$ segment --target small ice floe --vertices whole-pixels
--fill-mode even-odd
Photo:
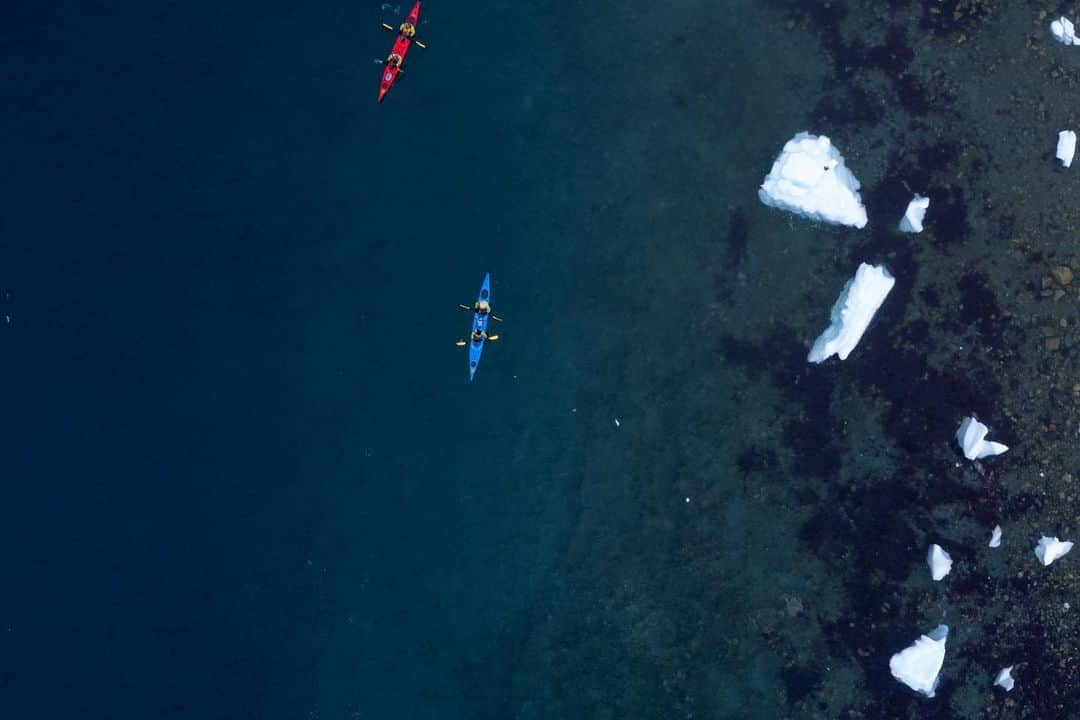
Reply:
[[[1075,154],[1077,137],[1075,132],[1069,130],[1059,131],[1056,153],[1056,158],[1060,160],[1065,168],[1070,167]]]
[[[952,565],[951,556],[942,548],[936,544],[932,544],[928,552],[927,561],[934,581],[940,581],[951,571]]]
[[[1051,22],[1050,27],[1052,33],[1055,39],[1064,44],[1069,45],[1074,45],[1078,44],[1078,40],[1075,34],[1073,23],[1063,16]]]
[[[914,233],[921,233],[923,230],[923,220],[930,203],[929,198],[916,193],[908,205],[904,215],[900,222],[899,228],[901,232]]]
[[[1073,547],[1073,542],[1069,541],[1061,541],[1056,537],[1049,537],[1043,536],[1039,541],[1034,550],[1035,554],[1039,560],[1044,566],[1048,566],[1057,559],[1062,557],[1068,553]]]
[[[972,417],[966,417],[962,422],[956,433],[956,438],[966,458],[970,460],[980,459],[1001,454],[1009,449],[1005,444],[984,440],[989,431],[987,426],[979,422]]]
[[[819,363],[836,354],[841,360],[845,360],[858,343],[873,317],[894,285],[896,281],[884,266],[873,266],[863,263],[859,267],[854,277],[846,283],[831,311],[829,327],[817,338],[808,355],[808,362]]]
[[[996,548],[1001,545],[1002,529],[1000,525],[998,525],[993,529],[989,545],[990,548]]]
[[[918,638],[915,643],[902,651],[893,655],[890,660],[890,669],[892,676],[910,688],[929,697],[934,697],[944,659],[948,625],[940,625],[935,630]]]
[[[1011,672],[1014,666],[1009,666],[1002,669],[997,675],[994,682],[994,685],[1002,687],[1006,692],[1010,692],[1014,687],[1015,681],[1011,674]]]
[[[800,132],[787,142],[759,189],[759,197],[764,204],[815,220],[863,228],[867,223],[867,215],[858,192],[860,183],[844,163],[844,159],[826,136],[816,136],[806,132]]]
[[[614,423],[617,428],[621,426],[620,422],[618,418],[614,418]]]

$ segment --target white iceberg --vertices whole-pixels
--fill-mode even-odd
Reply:
[[[890,671],[894,678],[911,688],[929,697],[934,697],[944,659],[948,626],[940,625],[935,630],[918,638],[915,643],[904,650],[893,655],[890,660]]]
[[[1002,533],[1002,529],[999,524],[993,529],[991,538],[989,542],[989,548],[996,548],[1000,546],[1001,542]]]
[[[841,360],[845,360],[858,343],[873,317],[894,285],[896,281],[884,266],[873,266],[863,263],[859,267],[854,277],[846,283],[831,311],[829,327],[817,338],[808,355],[808,362],[820,363],[836,353]]]
[[[956,434],[956,438],[966,458],[970,460],[975,460],[1004,453],[1009,449],[1005,444],[984,440],[989,431],[988,427],[971,417],[966,417],[962,422]]]
[[[860,183],[844,163],[844,159],[826,136],[816,136],[801,131],[787,142],[759,189],[759,197],[764,204],[812,219],[862,228],[867,224],[867,215],[858,192]]]
[[[923,230],[923,221],[926,211],[930,204],[929,198],[916,193],[908,205],[899,227],[900,231],[911,233],[921,233]]]
[[[936,544],[932,544],[928,553],[927,562],[931,570],[933,581],[941,581],[951,571],[952,565],[951,556],[942,548]]]
[[[1014,666],[1009,666],[1002,669],[995,678],[994,685],[1002,687],[1006,692],[1010,692],[1014,687],[1015,681],[1011,674],[1011,671]]]
[[[1077,137],[1075,132],[1069,130],[1059,131],[1056,153],[1056,158],[1061,160],[1063,166],[1067,168],[1070,167],[1075,154]]]
[[[1073,23],[1063,16],[1051,22],[1050,28],[1055,39],[1064,44],[1069,45],[1074,45],[1078,44],[1078,40],[1075,34]]]
[[[1048,566],[1057,559],[1062,557],[1068,553],[1073,547],[1073,542],[1069,541],[1061,541],[1056,537],[1049,537],[1043,536],[1039,541],[1034,551],[1036,556],[1043,565]]]

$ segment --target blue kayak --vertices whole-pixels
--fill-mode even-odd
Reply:
[[[469,377],[472,381],[482,354],[485,338],[473,341],[472,336],[477,330],[482,333],[486,333],[489,317],[489,313],[474,312],[471,330],[469,336]],[[483,300],[490,304],[491,300],[490,283],[490,274],[486,272],[476,302]]]

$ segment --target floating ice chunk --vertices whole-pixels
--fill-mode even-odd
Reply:
[[[1056,20],[1052,21],[1050,27],[1052,33],[1056,40],[1067,45],[1074,45],[1078,44],[1078,40],[1075,34],[1073,23],[1063,16]]]
[[[989,542],[989,548],[996,548],[1000,546],[1001,542],[1002,533],[1002,529],[999,524],[993,529],[991,538]]]
[[[930,203],[929,198],[916,193],[910,202],[900,223],[899,229],[903,232],[914,233],[919,233],[923,231],[923,220]]]
[[[817,220],[862,228],[867,224],[867,215],[858,192],[860,183],[844,163],[844,159],[826,136],[816,136],[801,131],[787,142],[759,189],[759,197],[764,204]]]
[[[932,544],[928,552],[927,561],[932,573],[932,579],[935,581],[941,581],[951,571],[952,563],[951,556],[937,544]]]
[[[1056,153],[1056,158],[1061,160],[1063,166],[1067,168],[1070,167],[1075,154],[1077,137],[1075,132],[1069,130],[1059,131]]]
[[[998,455],[1006,452],[1009,448],[1003,444],[984,440],[989,431],[988,427],[971,417],[966,417],[962,422],[956,434],[956,438],[966,458],[972,460]]]
[[[918,638],[915,643],[902,651],[893,655],[890,660],[890,671],[894,678],[911,688],[929,697],[934,697],[945,655],[946,638],[948,633],[948,626],[940,625],[935,630]]]
[[[1009,666],[1002,669],[995,678],[994,685],[1002,687],[1006,692],[1010,692],[1014,687],[1015,681],[1011,674],[1011,671],[1014,666]]]
[[[1051,538],[1043,536],[1039,541],[1034,551],[1036,556],[1044,566],[1048,566],[1057,559],[1067,554],[1073,548],[1073,542],[1069,541],[1061,541],[1056,537]]]
[[[808,362],[820,363],[835,353],[841,360],[845,360],[858,343],[873,317],[894,285],[896,281],[884,266],[873,266],[863,263],[859,267],[854,277],[846,283],[831,311],[829,327],[817,338],[808,355]]]

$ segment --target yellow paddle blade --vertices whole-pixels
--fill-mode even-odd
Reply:
[[[454,343],[459,347],[464,347],[467,345],[467,341],[461,340]]]
[[[427,49],[427,46],[423,43],[421,41],[417,40],[414,39],[414,43],[422,49]]]
[[[382,27],[387,30],[393,32],[394,28],[389,25],[385,23],[382,23]]]
[[[499,339],[499,335],[492,335],[487,338],[487,340],[491,341],[495,341]]]
[[[465,310],[472,310],[473,308],[469,306],[463,304],[459,304],[458,308]]]

